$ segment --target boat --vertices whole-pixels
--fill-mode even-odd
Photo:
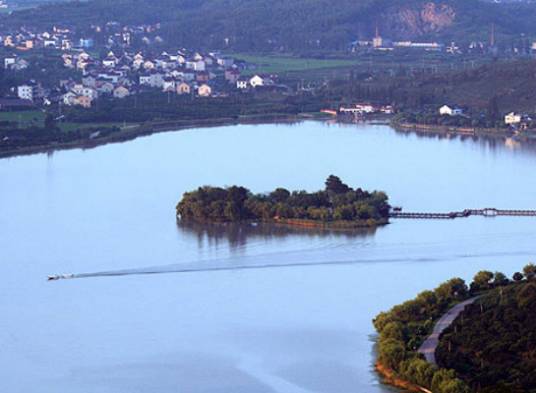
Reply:
[[[62,274],[60,275],[49,275],[48,277],[48,281],[54,281],[62,279],[70,279],[74,278],[74,274]]]

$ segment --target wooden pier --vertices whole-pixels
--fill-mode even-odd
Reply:
[[[418,219],[441,220],[447,220],[459,218],[466,218],[472,216],[479,216],[490,217],[505,216],[528,217],[536,217],[536,210],[505,210],[493,208],[486,208],[482,209],[468,209],[461,211],[457,211],[445,213],[415,212],[390,212],[390,218],[401,219]]]

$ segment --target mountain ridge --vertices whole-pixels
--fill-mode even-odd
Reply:
[[[521,35],[536,36],[536,27],[532,22],[536,17],[536,5],[520,3],[510,4],[495,4],[474,0],[356,0],[295,0],[291,2],[278,0],[156,0],[149,2],[142,0],[117,0],[113,2],[102,0],[93,0],[85,2],[76,2],[52,4],[17,12],[0,20],[5,27],[26,25],[31,20],[33,26],[50,26],[68,21],[85,28],[92,24],[101,24],[106,21],[116,21],[124,24],[161,23],[162,37],[169,42],[180,42],[186,46],[210,47],[217,49],[259,50],[344,49],[354,39],[371,39],[377,28],[383,37],[399,40],[488,40],[491,23],[495,25],[497,37],[512,39]]]

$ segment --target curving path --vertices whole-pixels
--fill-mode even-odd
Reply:
[[[467,306],[474,303],[480,296],[477,296],[460,303],[453,307],[445,314],[441,317],[434,327],[432,334],[425,340],[418,350],[419,353],[423,354],[428,362],[434,365],[437,365],[435,355],[436,350],[439,343],[439,338],[442,332],[452,324],[459,315],[465,308]]]

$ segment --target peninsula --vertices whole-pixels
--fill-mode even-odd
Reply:
[[[251,221],[258,222],[270,222],[314,228],[322,227],[340,229],[347,229],[363,227],[372,227],[387,224],[391,207],[388,203],[388,198],[386,194],[378,191],[370,192],[359,188],[353,189],[343,182],[336,176],[330,175],[326,181],[324,190],[311,193],[304,191],[297,191],[291,192],[283,188],[279,188],[267,194],[254,194],[244,187],[234,186],[226,188],[203,186],[194,191],[185,193],[182,199],[176,207],[177,219],[206,223],[225,223]]]
[[[460,278],[454,278],[442,284],[434,290],[422,292],[415,299],[393,307],[390,311],[379,314],[374,321],[375,328],[379,332],[377,369],[388,383],[414,392],[455,393],[484,392],[488,393],[503,392],[532,392],[536,388],[534,369],[534,305],[536,301],[536,265],[528,264],[522,271],[514,274],[510,281],[502,272],[479,271],[469,286]]]

